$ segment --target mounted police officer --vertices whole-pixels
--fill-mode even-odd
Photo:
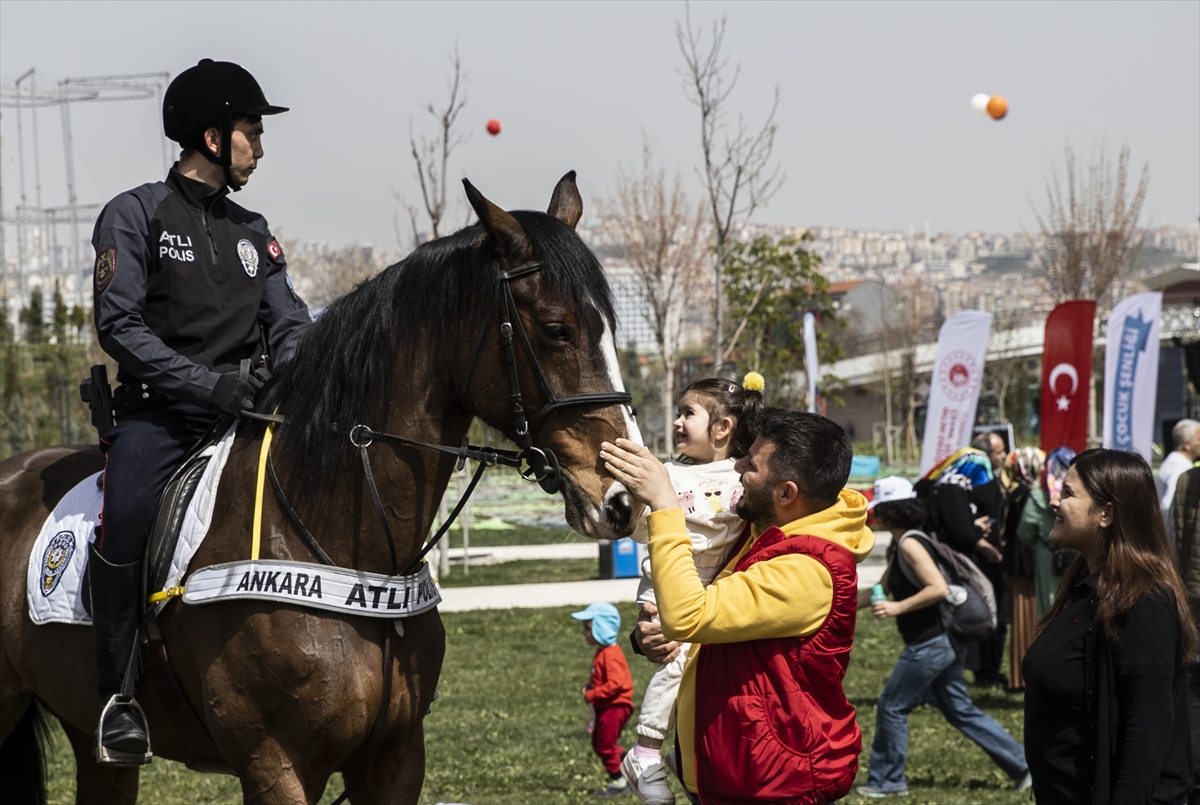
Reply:
[[[266,353],[275,366],[289,358],[293,337],[311,321],[306,305],[294,294],[281,248],[262,217],[228,200],[228,193],[244,187],[262,157],[263,117],[288,111],[269,104],[254,77],[239,65],[205,59],[177,76],[165,92],[163,114],[165,134],[184,148],[165,180],[125,191],[106,205],[95,226],[94,316],[100,345],[119,366],[116,399],[120,422],[100,439],[106,462],[102,519],[90,551],[91,598],[102,713],[96,744],[97,758],[111,763],[149,762],[149,736],[128,675],[142,615],[142,560],[164,486],[187,453],[221,417],[236,417],[253,403],[259,380],[238,371],[241,362]]]

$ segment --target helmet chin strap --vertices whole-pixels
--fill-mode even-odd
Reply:
[[[232,155],[232,139],[233,125],[232,118],[228,116],[221,119],[220,126],[221,135],[220,146],[220,154],[213,154],[206,144],[200,151],[203,156],[211,162],[222,167],[224,175],[225,184],[234,192],[240,191],[241,187],[235,184],[231,171]]]

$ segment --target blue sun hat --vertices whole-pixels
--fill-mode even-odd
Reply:
[[[570,614],[572,618],[582,621],[592,621],[592,637],[602,646],[614,645],[618,633],[621,627],[621,617],[616,607],[608,602],[598,602],[589,606],[584,610]]]

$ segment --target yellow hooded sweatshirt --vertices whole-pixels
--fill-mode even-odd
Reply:
[[[680,765],[686,787],[695,792],[694,714],[696,663],[702,644],[744,642],[762,639],[806,636],[817,632],[832,607],[832,579],[824,565],[807,555],[789,554],[753,564],[743,572],[733,573],[732,569],[758,539],[758,529],[707,588],[701,582],[692,559],[692,547],[681,508],[652,512],[648,517],[649,547],[655,593],[664,635],[670,639],[693,644],[683,674],[676,702],[676,730],[681,752]],[[843,489],[835,505],[780,527],[787,535],[823,538],[847,549],[860,564],[874,547],[874,534],[866,527],[867,501],[859,492]]]

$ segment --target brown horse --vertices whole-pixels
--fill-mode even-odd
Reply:
[[[628,493],[604,473],[598,459],[600,441],[638,435],[627,410],[610,400],[621,387],[613,341],[614,317],[610,293],[599,263],[573,230],[583,211],[572,171],[556,186],[548,212],[502,211],[464,182],[480,223],[425,245],[332,305],[302,336],[294,360],[279,369],[258,407],[284,416],[272,448],[285,492],[330,558],[341,567],[393,573],[384,531],[347,432],[354,423],[427,443],[458,446],[476,416],[520,443],[523,430],[514,412],[512,380],[499,324],[508,308],[519,336],[514,369],[537,447],[557,455],[568,523],[587,536],[612,539],[632,532],[634,514]],[[258,601],[230,601],[197,606],[173,600],[157,619],[183,689],[217,747],[216,756],[192,758],[193,765],[222,766],[235,771],[247,803],[314,803],[335,771],[350,777],[361,767],[383,692],[384,635],[393,623]],[[138,767],[96,765],[91,755],[98,710],[92,636],[84,626],[32,623],[26,611],[26,568],[33,541],[56,502],[79,480],[103,468],[100,453],[92,447],[57,447],[26,452],[0,464],[0,784],[8,797],[35,796],[41,760],[35,735],[41,707],[58,717],[73,747],[77,770],[77,801],[126,803],[137,800]],[[392,632],[391,691],[383,737],[350,801],[365,803],[416,803],[425,768],[422,720],[433,700],[444,652],[444,629],[436,610],[405,620],[402,637]],[[418,446],[377,441],[368,454],[402,569],[417,555],[453,469],[455,457]],[[255,480],[263,425],[244,422],[226,465],[208,538],[190,564],[192,569],[248,558]],[[261,558],[316,561],[268,490],[263,519]],[[155,755],[184,761],[190,754],[152,690],[141,686]],[[550,397],[577,396],[576,402],[550,407]]]

